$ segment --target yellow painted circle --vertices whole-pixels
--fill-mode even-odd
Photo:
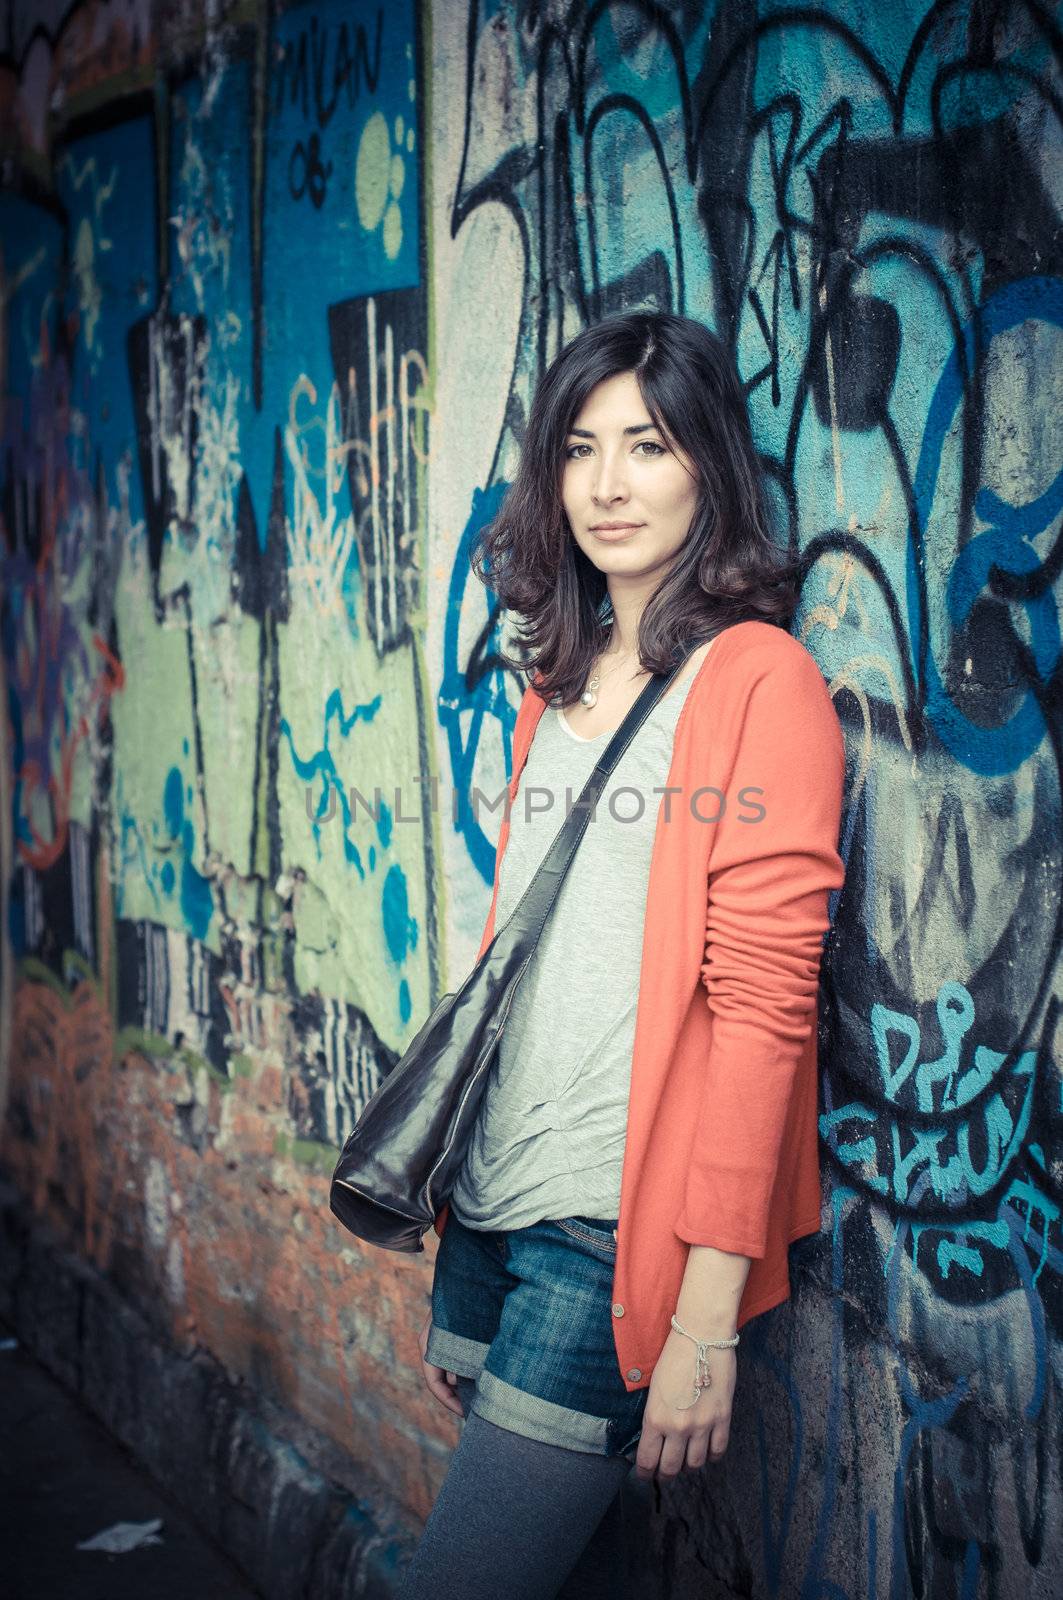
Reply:
[[[371,231],[379,225],[387,203],[391,158],[388,124],[382,112],[374,112],[367,121],[360,138],[356,161],[355,190],[358,214],[363,227]]]
[[[383,227],[383,240],[385,252],[389,259],[394,260],[398,255],[402,242],[402,218],[400,209],[396,201],[390,200],[385,213]]]

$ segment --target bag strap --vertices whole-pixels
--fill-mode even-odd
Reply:
[[[596,804],[612,771],[652,709],[688,658],[692,647],[683,649],[676,663],[665,672],[653,674],[643,688],[608,742],[537,869],[503,927],[491,941],[494,946],[499,933],[516,924],[519,913],[524,924],[534,930],[532,949],[537,942],[590,818],[593,806],[586,803],[590,797]]]

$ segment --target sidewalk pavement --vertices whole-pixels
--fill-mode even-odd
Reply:
[[[16,1339],[11,1328],[0,1319],[0,1548],[3,1552],[3,1594],[6,1600],[145,1600],[257,1600],[257,1592],[107,1431]],[[77,1546],[103,1535],[105,1543],[134,1545],[123,1552]]]

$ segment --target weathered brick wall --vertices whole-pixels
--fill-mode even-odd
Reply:
[[[520,689],[492,655],[503,619],[468,570],[469,543],[505,491],[535,377],[563,340],[602,311],[647,303],[700,315],[735,347],[783,530],[809,564],[796,631],[820,661],[848,736],[847,881],[825,958],[822,1036],[823,1234],[794,1250],[795,1301],[749,1328],[728,1462],[667,1492],[650,1528],[664,1593],[1051,1594],[1060,1555],[1060,578],[1060,28],[1050,7],[844,0],[812,9],[727,0],[715,4],[240,3],[36,0],[1,23],[2,667],[7,721],[3,806],[3,1170],[34,1217],[169,1351],[240,1382],[324,1464],[341,1460],[381,1527],[394,1507],[413,1529],[433,1500],[458,1428],[422,1388],[415,1338],[427,1310],[435,1236],[417,1258],[359,1248],[327,1210],[328,1176],[345,1133],[436,997],[469,967],[487,913],[495,834],[490,815],[451,814],[453,791],[501,788]],[[25,1291],[24,1317],[44,1323],[44,1299]]]

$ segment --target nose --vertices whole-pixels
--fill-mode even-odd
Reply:
[[[593,500],[601,506],[611,506],[627,498],[626,477],[623,454],[604,451],[599,459],[600,463],[593,489]]]

